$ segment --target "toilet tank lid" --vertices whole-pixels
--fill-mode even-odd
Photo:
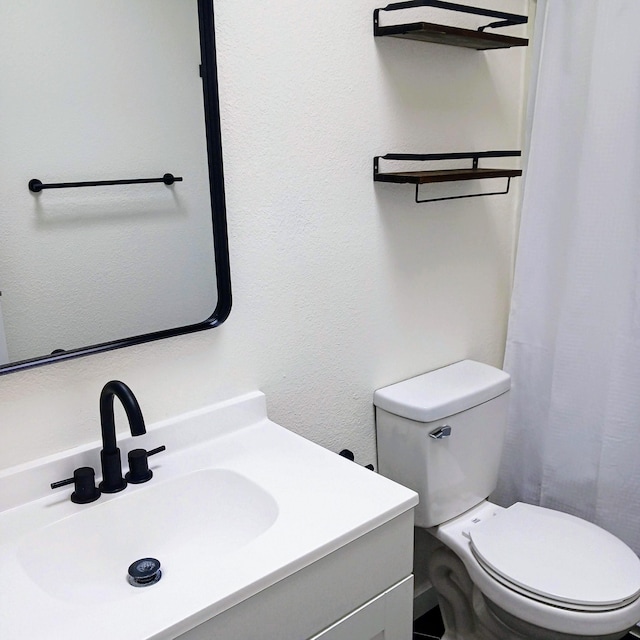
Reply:
[[[390,413],[419,422],[432,422],[474,407],[501,395],[510,389],[511,379],[507,373],[492,366],[470,360],[465,360],[377,390],[374,394],[374,405]]]

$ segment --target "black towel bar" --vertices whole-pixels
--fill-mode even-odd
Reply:
[[[40,192],[45,189],[73,188],[80,187],[87,187],[111,185],[139,184],[148,183],[163,183],[166,185],[171,185],[175,182],[183,181],[183,177],[176,177],[170,173],[166,173],[160,178],[151,178],[120,180],[93,181],[62,183],[49,183],[45,184],[38,179],[33,179],[29,181],[28,186],[29,190],[36,193]]]

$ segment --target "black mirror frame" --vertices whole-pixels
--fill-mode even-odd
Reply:
[[[164,330],[66,351],[62,351],[41,357],[15,362],[0,366],[0,375],[75,358],[213,328],[223,323],[230,314],[232,301],[224,181],[216,50],[213,0],[198,0],[198,10],[204,107],[212,218],[217,290],[218,295],[216,308],[209,318],[200,323]]]

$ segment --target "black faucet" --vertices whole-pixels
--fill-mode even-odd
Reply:
[[[100,412],[103,447],[100,453],[103,478],[99,486],[102,493],[115,493],[121,491],[128,485],[122,473],[120,450],[117,446],[113,407],[115,395],[119,398],[126,412],[132,436],[139,436],[145,434],[146,430],[141,410],[136,397],[128,386],[121,381],[113,380],[104,385],[100,397]]]

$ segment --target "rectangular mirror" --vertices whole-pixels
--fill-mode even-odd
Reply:
[[[4,164],[0,189],[2,220],[0,239],[0,374],[7,372],[212,327],[224,321],[230,312],[231,299],[212,0],[0,0],[0,78],[2,114],[0,126]]]

